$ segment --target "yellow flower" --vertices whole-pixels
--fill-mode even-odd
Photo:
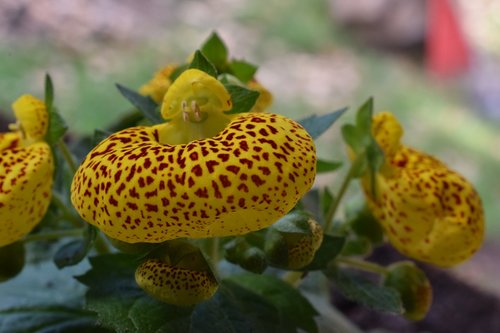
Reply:
[[[18,123],[13,126],[13,131],[8,133],[0,133],[0,247],[10,244],[20,239],[31,231],[39,222],[45,214],[50,202],[51,197],[52,177],[54,168],[51,150],[48,144],[43,141],[48,125],[48,114],[43,102],[30,95],[23,95],[12,106]]]
[[[258,91],[260,94],[256,102],[251,111],[252,112],[263,112],[272,104],[273,98],[272,94],[264,87],[258,82],[256,80],[252,80],[247,84],[247,88]]]
[[[382,225],[390,241],[400,252],[412,258],[444,267],[449,267],[464,261],[478,250],[483,240],[484,224],[483,207],[479,196],[467,180],[438,160],[424,153],[405,146],[399,142],[404,131],[392,113],[384,112],[373,117],[372,133],[385,154],[385,162],[375,180],[376,187],[374,192],[368,175],[361,180],[368,202],[375,215]]]
[[[289,211],[312,185],[315,177],[316,159],[314,141],[299,124],[280,115],[260,113],[249,113],[230,116],[223,112],[231,109],[230,95],[219,81],[195,68],[182,73],[167,91],[161,110],[162,114],[169,122],[149,127],[135,127],[123,130],[105,139],[88,154],[75,175],[72,185],[72,202],[84,220],[95,225],[109,236],[129,243],[144,242],[154,243],[182,237],[201,238],[243,234],[269,226]]]
[[[171,84],[170,76],[178,66],[170,64],[158,71],[149,82],[145,84],[139,89],[139,93],[145,96],[150,96],[158,105],[162,101],[164,96]]]

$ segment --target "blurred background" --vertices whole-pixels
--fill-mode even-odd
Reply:
[[[150,79],[155,71],[168,63],[182,63],[215,29],[227,44],[231,55],[260,65],[257,77],[274,95],[273,111],[298,119],[313,113],[321,114],[347,106],[353,111],[367,98],[373,95],[377,111],[390,110],[400,118],[406,130],[404,141],[408,144],[436,155],[475,183],[485,203],[488,241],[481,251],[469,262],[455,269],[456,274],[487,290],[500,294],[500,286],[496,282],[500,274],[495,256],[499,249],[496,243],[500,236],[500,95],[500,0],[494,0],[356,0],[255,0],[251,1],[211,0],[204,1],[128,0],[2,0],[0,4],[0,110],[2,131],[11,119],[10,104],[22,93],[31,93],[43,97],[43,76],[49,72],[54,81],[57,105],[74,135],[88,134],[113,122],[131,108],[113,85],[117,82],[135,89]],[[319,141],[319,155],[324,158],[346,160],[337,127]],[[336,187],[340,176],[335,174],[321,179]],[[352,112],[341,121],[352,119]]]

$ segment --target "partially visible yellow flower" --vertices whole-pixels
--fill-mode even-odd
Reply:
[[[54,167],[52,153],[48,144],[43,141],[48,127],[48,113],[43,102],[30,95],[23,95],[12,106],[18,123],[12,126],[13,131],[8,133],[0,133],[0,246],[4,246],[20,239],[31,231],[39,222],[45,214],[50,202],[51,196],[52,178]]]
[[[151,97],[156,103],[160,104],[172,82],[171,83],[170,76],[178,66],[170,64],[158,71],[149,82],[145,84],[139,89],[139,93],[145,96]]]
[[[256,80],[252,80],[246,85],[249,89],[258,91],[260,94],[254,106],[252,107],[251,112],[263,112],[272,105],[273,97],[269,90],[268,90],[257,81]]]
[[[371,187],[371,182],[368,175],[363,178],[362,182],[368,202],[374,214],[383,226],[390,241],[400,252],[412,258],[444,267],[449,267],[462,262],[474,254],[481,247],[484,231],[484,217],[481,199],[471,184],[463,177],[432,156],[405,146],[400,141],[404,131],[396,118],[391,113],[385,112],[373,117],[372,133],[385,154],[385,162],[375,180],[375,192]]]
[[[301,125],[283,116],[263,113],[225,114],[232,106],[230,95],[220,82],[202,71],[190,69],[182,73],[171,86],[164,98],[161,114],[169,122],[149,127],[133,127],[114,134],[104,140],[89,153],[75,174],[71,188],[73,204],[83,219],[96,226],[109,236],[128,243],[145,242],[155,243],[182,237],[198,238],[239,235],[267,227],[289,212],[313,184],[316,168],[316,154],[313,140]]]

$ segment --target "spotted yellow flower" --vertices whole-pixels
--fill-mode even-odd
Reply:
[[[12,132],[0,133],[0,247],[10,244],[20,239],[31,231],[40,221],[44,215],[49,205],[51,197],[52,178],[54,167],[52,155],[49,145],[43,141],[48,125],[48,113],[43,102],[30,95],[23,95],[12,106],[18,123],[12,126]]]
[[[75,175],[71,188],[73,204],[83,219],[96,226],[109,236],[129,243],[144,242],[153,243],[183,237],[198,238],[237,235],[265,228],[290,211],[301,197],[311,187],[315,177],[316,158],[313,140],[299,124],[283,116],[263,113],[248,113],[229,116],[226,112],[232,108],[230,95],[219,81],[199,70],[189,69],[182,73],[171,86],[164,97],[161,114],[169,122],[149,127],[135,127],[123,130],[105,139],[88,154]]]
[[[145,84],[139,89],[139,93],[145,96],[150,96],[157,104],[161,103],[166,92],[171,84],[170,76],[174,71],[177,67],[174,65],[170,64],[158,71],[149,82]]]
[[[368,202],[377,218],[382,225],[391,243],[402,253],[412,258],[444,267],[452,266],[464,261],[478,250],[483,240],[484,226],[483,208],[480,198],[470,183],[458,173],[450,169],[440,161],[431,156],[401,144],[400,140],[403,135],[402,127],[391,113],[385,112],[373,117],[372,130],[374,137],[384,152],[385,162],[375,180],[375,192],[371,187],[371,180],[366,176],[362,182]]]

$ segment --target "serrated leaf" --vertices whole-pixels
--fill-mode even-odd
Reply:
[[[56,266],[60,269],[68,266],[72,266],[77,264],[83,260],[87,255],[91,249],[94,242],[97,236],[97,232],[96,228],[89,224],[88,224],[85,231],[83,239],[76,239],[69,242],[60,247],[54,256],[54,262]]]
[[[314,318],[318,313],[305,297],[302,296],[298,290],[294,288],[289,284],[273,276],[265,275],[259,275],[248,273],[229,277],[224,281],[230,281],[237,284],[267,300],[277,311],[279,315],[279,327],[283,329],[288,326],[290,327],[285,331],[295,332],[298,327],[308,332],[313,333],[317,332],[317,327]]]
[[[345,241],[345,236],[337,236],[325,234],[320,248],[316,252],[314,258],[310,264],[300,270],[306,271],[321,270],[326,268],[329,263],[337,257],[340,253],[344,245]]]
[[[77,277],[77,280],[89,287],[86,297],[87,305],[88,309],[96,312],[100,323],[107,328],[120,332],[137,332],[137,328],[132,320],[129,316],[130,309],[139,298],[148,296],[136,284],[134,278],[135,269],[139,265],[134,256],[122,254],[109,254],[90,258],[89,261],[92,267],[88,272],[83,275]],[[150,318],[150,320],[162,320],[159,318]]]
[[[194,55],[193,59],[190,65],[189,64],[189,68],[193,69],[198,69],[216,78],[217,76],[217,71],[215,67],[205,56],[200,50],[197,50]]]
[[[252,90],[246,88],[238,85],[228,84],[224,86],[230,94],[233,105],[232,109],[225,114],[234,114],[247,112],[251,110],[260,94],[259,92]]]
[[[346,298],[359,303],[371,309],[379,311],[397,314],[402,314],[404,310],[402,304],[401,298],[398,292],[391,288],[380,286],[369,280],[360,276],[334,266],[330,266],[328,269],[323,271],[328,278],[333,281],[335,285]]]
[[[140,111],[143,113],[144,117],[150,121],[154,124],[158,124],[164,122],[158,110],[158,105],[148,96],[143,96],[137,92],[119,84],[115,84],[121,94],[133,105]]]
[[[111,332],[97,325],[97,316],[92,312],[70,307],[55,305],[34,305],[32,306],[27,306],[4,309],[0,310],[0,332],[17,333],[35,332],[44,333],[54,332],[63,333],[70,333],[77,332],[82,333],[86,332],[90,333],[93,332],[100,333]]]
[[[317,173],[322,173],[335,171],[336,170],[342,166],[342,162],[336,161],[329,161],[318,159],[317,162],[316,169]]]
[[[227,47],[217,33],[214,31],[204,43],[201,48],[201,51],[205,56],[218,70],[222,72],[225,68],[227,63],[228,53]]]
[[[252,79],[257,71],[258,67],[257,66],[243,60],[232,60],[229,65],[232,74],[240,80],[241,82],[246,83]]]
[[[313,115],[300,120],[298,122],[303,126],[313,139],[317,138],[333,125],[339,118],[343,113],[347,111],[347,107],[321,116]]]
[[[284,328],[280,324],[280,316],[277,310],[268,300],[252,290],[245,288],[229,279],[222,282],[217,293],[208,301],[198,304],[193,311],[191,318],[191,328],[190,332],[203,333],[209,333],[213,332],[222,333],[251,333],[256,332],[263,333],[286,332],[286,333],[295,331],[285,330],[286,322]]]

